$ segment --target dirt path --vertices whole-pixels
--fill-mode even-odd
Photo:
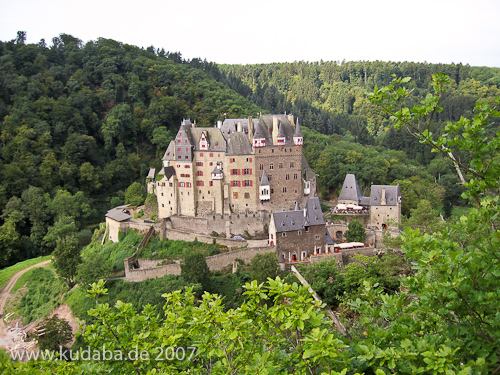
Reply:
[[[3,328],[5,325],[3,319],[4,313],[4,309],[6,302],[10,295],[11,290],[19,278],[26,272],[34,268],[38,267],[42,267],[52,261],[50,259],[40,263],[30,266],[20,271],[13,275],[7,284],[0,293],[0,316],[3,318],[0,318],[0,328]]]

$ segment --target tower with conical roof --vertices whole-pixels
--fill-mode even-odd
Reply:
[[[302,146],[303,144],[303,137],[300,126],[299,121],[299,119],[297,118],[295,130],[293,137],[294,145],[298,146]]]
[[[270,195],[270,185],[266,172],[264,171],[262,175],[261,184],[260,182],[259,189],[259,197],[261,201],[266,201],[270,200],[271,196]]]

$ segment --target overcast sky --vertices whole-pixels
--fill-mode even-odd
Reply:
[[[251,1],[227,0],[144,0],[140,1],[120,0],[0,0],[0,41],[15,39],[18,30],[27,31],[27,43],[36,43],[43,38],[50,46],[52,38],[62,33],[69,34],[85,42],[102,37],[141,47],[153,46],[182,54],[187,59],[197,57],[218,63],[239,64],[304,61],[351,61],[356,60],[405,61],[443,63],[461,63],[476,66],[500,67],[500,0],[316,0],[255,0]]]

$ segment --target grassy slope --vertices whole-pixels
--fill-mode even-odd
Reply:
[[[12,266],[0,270],[0,290],[4,288],[12,276],[18,272],[32,265],[51,259],[51,254],[43,257],[30,259],[20,262]]]

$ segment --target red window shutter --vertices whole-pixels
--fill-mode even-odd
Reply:
[[[233,171],[234,170],[230,169],[230,175],[233,175]]]
[[[232,158],[229,159],[230,163],[232,163]]]
[[[233,181],[231,181],[231,186],[230,184],[231,188],[233,185]]]
[[[241,173],[240,174],[241,170],[239,169],[238,168],[237,173],[239,176]]]
[[[241,186],[241,181],[238,181],[238,186]]]
[[[251,168],[249,174],[252,175],[252,170]]]
[[[254,181],[250,180],[250,186],[253,186],[253,182]]]

